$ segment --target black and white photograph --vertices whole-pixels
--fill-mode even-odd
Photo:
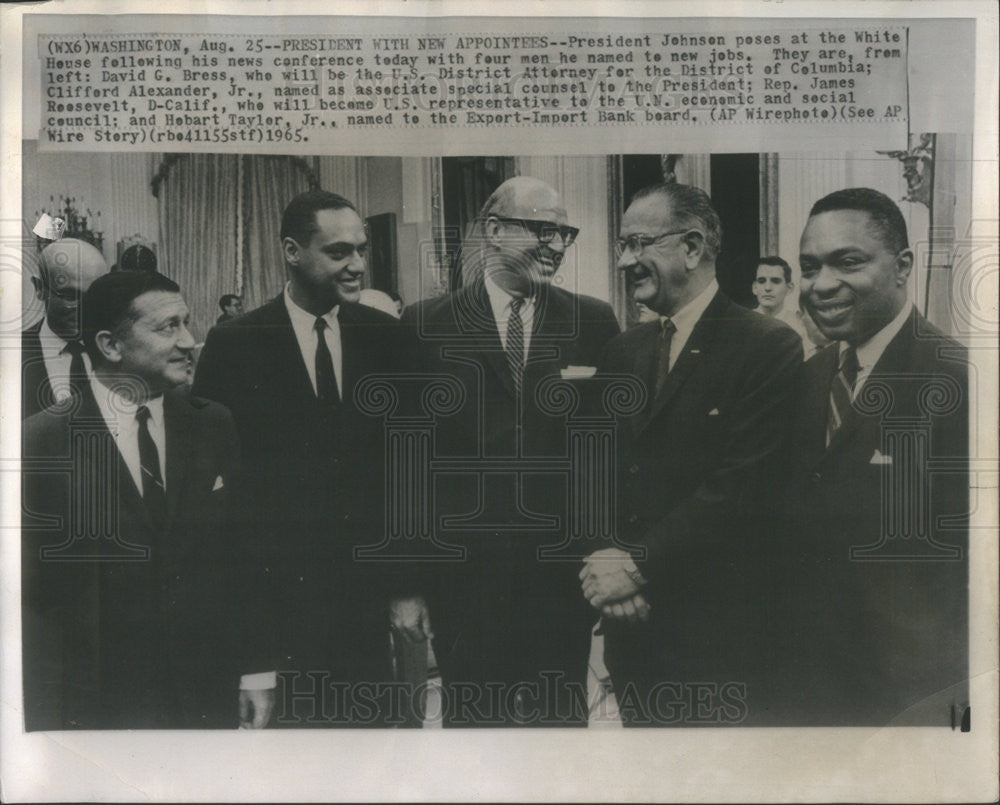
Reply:
[[[996,9],[926,2],[873,9],[767,3],[699,15],[674,3],[569,10],[397,5],[384,17],[350,6],[182,7],[172,14],[106,13],[82,2],[4,9],[4,45],[16,43],[21,71],[4,65],[6,149],[0,264],[3,270],[3,785],[9,801],[225,800],[978,801],[997,797],[997,150]]]

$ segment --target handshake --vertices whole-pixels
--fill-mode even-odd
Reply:
[[[609,548],[595,552],[586,558],[579,575],[584,596],[594,608],[601,612],[603,617],[630,622],[648,621],[650,607],[640,590],[647,582],[635,564],[630,554],[618,548]]]

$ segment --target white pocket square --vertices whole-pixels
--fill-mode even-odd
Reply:
[[[873,465],[892,465],[893,460],[891,455],[884,455],[876,448],[871,458],[869,463]]]
[[[560,369],[560,373],[561,379],[567,380],[578,379],[584,379],[592,377],[596,374],[597,367],[591,366],[580,366],[568,365],[567,367]]]
[[[720,415],[719,409],[717,408],[713,408],[708,414],[708,416],[716,416]]]
[[[222,476],[220,474],[215,480],[212,491],[216,491],[223,488],[224,484]]]

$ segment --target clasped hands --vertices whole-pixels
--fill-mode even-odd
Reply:
[[[606,618],[634,622],[648,620],[650,607],[640,590],[645,581],[637,571],[630,554],[618,548],[609,548],[594,552],[584,560],[584,565],[579,574],[583,593],[590,604]]]

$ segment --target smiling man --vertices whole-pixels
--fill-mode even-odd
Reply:
[[[786,537],[776,555],[791,562],[778,574],[778,599],[790,605],[778,619],[779,666],[789,679],[777,700],[787,723],[860,726],[893,724],[954,725],[961,721],[968,698],[967,527],[962,523],[968,511],[969,397],[966,349],[923,319],[909,300],[908,283],[914,264],[904,219],[894,201],[868,187],[835,191],[814,204],[800,241],[802,303],[824,335],[833,341],[805,364],[783,511],[777,525]]]
[[[316,190],[297,195],[284,210],[280,234],[288,281],[280,295],[259,308],[210,330],[193,382],[196,393],[224,403],[233,413],[244,447],[246,471],[244,510],[253,528],[251,545],[271,622],[265,628],[273,647],[267,666],[281,672],[276,724],[287,726],[375,726],[381,723],[378,707],[351,708],[351,695],[389,679],[387,595],[378,564],[355,562],[353,547],[382,540],[384,432],[378,419],[363,415],[356,406],[353,391],[364,375],[395,370],[401,350],[396,319],[358,303],[366,267],[367,233],[355,206],[337,194]],[[244,681],[248,720],[267,715],[274,674],[263,674]]]
[[[239,450],[233,419],[223,406],[190,396],[184,391],[195,341],[188,329],[188,309],[176,283],[156,273],[122,272],[98,277],[84,294],[83,337],[95,371],[77,396],[28,419],[24,424],[23,457],[26,523],[39,516],[36,526],[25,525],[23,550],[25,720],[28,729],[88,729],[236,727],[239,670],[240,641],[235,638],[238,597],[231,577],[231,493],[237,477]]]
[[[757,716],[754,684],[755,636],[761,625],[755,606],[758,501],[786,435],[802,353],[800,339],[786,326],[733,303],[717,288],[716,259],[722,244],[721,224],[708,196],[696,187],[667,183],[639,191],[624,214],[618,241],[618,263],[634,299],[659,314],[656,321],[638,325],[610,342],[600,361],[601,374],[632,373],[646,384],[646,406],[621,422],[616,478],[618,486],[618,545],[592,553],[579,573],[584,597],[602,618],[606,641],[606,660],[624,722],[630,726],[671,726],[751,720]],[[728,696],[733,708],[692,708],[685,705],[704,696],[717,703]]]
[[[455,293],[408,306],[402,316],[417,352],[415,363],[431,377],[452,377],[463,389],[463,406],[437,422],[435,456],[462,462],[467,470],[444,475],[435,488],[433,523],[451,525],[438,539],[463,548],[462,561],[428,563],[426,577],[436,635],[434,647],[446,688],[446,723],[454,726],[579,725],[587,722],[585,687],[589,635],[586,609],[580,606],[571,562],[539,558],[539,548],[559,546],[567,532],[566,484],[550,472],[531,472],[531,466],[567,455],[566,417],[546,408],[537,390],[570,366],[595,366],[602,347],[620,330],[609,304],[559,288],[553,281],[579,230],[569,224],[565,203],[555,188],[533,177],[516,177],[501,184],[486,201],[479,215],[480,239],[462,246],[478,260],[467,284]]]
[[[63,400],[86,383],[90,368],[80,333],[81,297],[94,280],[108,271],[103,254],[90,244],[73,238],[66,238],[46,246],[40,255],[38,275],[31,278],[37,297],[44,305],[45,316],[22,333],[21,344],[22,378],[22,419],[35,414],[54,402]]]

